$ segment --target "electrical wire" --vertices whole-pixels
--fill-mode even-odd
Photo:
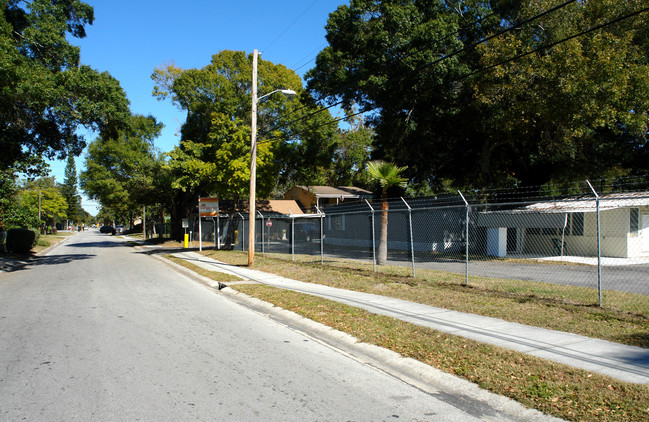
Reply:
[[[540,51],[546,50],[555,46],[595,31],[649,11],[649,6],[639,10],[604,23],[592,26],[586,30],[580,32],[569,36],[555,42],[543,45],[531,50],[514,56],[489,66],[478,69],[454,81],[457,82],[467,78],[494,68],[520,59]],[[321,127],[342,121],[355,116],[373,111],[380,108],[380,106],[376,106],[358,112],[345,117],[336,119],[307,129],[308,130],[315,130]],[[324,108],[311,114],[279,126],[271,130],[272,131],[303,119],[317,113],[324,111]],[[307,130],[300,132],[305,134]],[[493,40],[493,37],[488,38]],[[269,133],[269,131],[263,133]]]
[[[262,48],[262,53],[263,53],[269,48],[277,41],[296,23],[320,0],[314,0],[300,15],[296,17],[294,21],[287,26],[284,30],[263,49]]]
[[[424,64],[400,77],[396,82],[403,80],[412,74],[451,58],[463,52],[474,48],[497,37],[501,36],[531,22],[567,6],[579,0],[568,0],[562,3],[504,29],[460,49],[454,51],[431,62]],[[341,100],[326,107],[324,107],[306,115],[286,123],[278,125],[266,131],[260,133],[260,137],[286,126],[295,123],[342,104],[346,100]],[[348,116],[348,118],[367,112],[372,111],[380,107],[376,106]],[[329,124],[338,122],[345,119],[341,118],[335,120]],[[389,82],[387,80],[378,86],[380,87],[385,85]],[[336,91],[337,92],[346,88],[344,87]],[[305,107],[293,111],[297,112]],[[456,31],[452,36],[459,33]],[[358,80],[352,82],[358,83]],[[441,39],[443,41],[446,37]],[[347,87],[352,86],[348,84]],[[323,125],[315,127],[317,128]]]
[[[470,28],[497,14],[493,12],[480,17],[469,25],[465,25],[454,32],[446,35],[445,37],[435,40],[429,49],[434,48],[442,42],[449,38],[460,34],[460,32],[464,29]],[[360,75],[348,83],[334,91],[330,96],[335,96],[342,91],[357,84],[361,79]],[[325,108],[313,113],[316,114],[342,104],[345,100],[341,100],[328,106],[321,106]],[[405,60],[422,51],[420,50],[414,50],[414,51],[400,58],[400,60]],[[308,107],[306,105],[294,110],[294,113]],[[352,22],[348,22],[343,31],[345,31],[351,26]],[[309,63],[317,57],[317,54],[314,58],[303,64],[300,68]],[[311,115],[307,115],[297,120],[298,121]],[[509,31],[515,28],[513,27],[506,30]],[[275,128],[269,130],[272,131],[277,129]],[[406,75],[401,78],[405,78]],[[286,124],[293,123],[291,122]]]

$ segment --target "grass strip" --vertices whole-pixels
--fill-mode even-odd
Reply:
[[[176,257],[172,255],[164,255],[163,258],[167,259],[177,264],[189,269],[194,272],[200,275],[208,278],[215,281],[222,282],[230,282],[240,281],[244,280],[235,275],[230,274],[217,271],[211,271],[186,261],[186,260]]]
[[[550,290],[559,297],[570,296],[570,287],[543,283],[481,278],[473,277],[468,287],[463,285],[464,276],[432,270],[417,270],[417,277],[412,277],[409,268],[384,266],[380,267],[381,272],[372,272],[372,265],[353,261],[339,261],[321,265],[321,263],[293,261],[282,255],[257,254],[254,269],[280,275],[292,279],[346,289],[383,295],[452,310],[477,314],[544,328],[574,333],[615,342],[649,348],[649,310],[646,314],[629,312],[615,308],[581,305],[570,300],[550,299],[540,293]],[[234,265],[247,266],[247,253],[238,251],[224,251],[206,250],[202,254]],[[493,286],[497,283],[510,286],[509,290],[498,289]]]
[[[40,235],[36,245],[32,248],[32,252],[37,253],[46,249],[62,241],[66,238],[75,233],[71,232],[60,232],[57,234]]]
[[[361,309],[309,295],[262,285],[235,285],[235,289],[354,336],[361,341],[389,349],[475,383],[482,388],[511,398],[527,406],[557,417],[574,421],[636,421],[649,419],[649,386],[622,382],[611,378],[531,356],[413,325],[394,318],[373,314]]]

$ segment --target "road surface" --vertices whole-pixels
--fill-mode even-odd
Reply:
[[[441,393],[431,395],[377,369],[356,361],[339,350],[233,302],[214,291],[178,273],[116,237],[90,231],[77,234],[24,269],[0,275],[0,420],[62,421],[79,420],[184,420],[259,420],[270,421],[303,420],[433,420],[438,421],[513,420],[517,418],[498,413],[488,403],[470,400],[467,396]]]

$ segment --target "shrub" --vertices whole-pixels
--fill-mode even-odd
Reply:
[[[36,243],[37,239],[37,235],[35,231],[29,229],[17,228],[7,230],[6,244],[6,248],[9,252],[18,253],[28,253]]]

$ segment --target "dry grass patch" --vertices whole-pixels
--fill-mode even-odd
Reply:
[[[236,289],[352,335],[362,341],[387,348],[473,382],[488,390],[511,398],[527,406],[566,420],[583,421],[636,421],[649,419],[649,386],[621,382],[608,377],[554,363],[538,358],[454,336],[411,324],[389,317],[372,314],[367,311],[305,294],[259,285],[236,285]]]

